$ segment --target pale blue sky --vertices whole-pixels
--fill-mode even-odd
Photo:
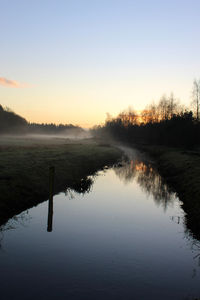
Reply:
[[[162,94],[172,92],[186,104],[190,104],[190,100],[193,79],[200,77],[200,42],[199,38],[200,18],[200,1],[195,0],[187,1],[165,1],[91,0],[68,1],[32,0],[18,0],[4,1],[0,0],[0,77],[26,84],[28,87],[13,88],[9,85],[0,87],[0,103],[10,107],[30,121],[59,122],[80,124],[86,126],[103,122],[107,111],[114,115],[131,105],[136,109],[141,109],[153,100],[158,100]]]

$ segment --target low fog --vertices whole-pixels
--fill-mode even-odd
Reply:
[[[0,146],[10,146],[8,145],[26,146],[44,144],[48,145],[49,144],[59,144],[70,143],[74,143],[92,138],[92,136],[89,130],[83,130],[80,132],[74,131],[73,129],[71,130],[67,130],[62,132],[58,134],[47,134],[41,133],[34,134],[36,133],[24,134],[8,134],[0,135]]]
[[[81,131],[77,131],[76,129],[68,129],[56,134],[44,134],[41,130],[41,132],[27,134],[23,136],[25,137],[35,139],[39,139],[43,140],[48,139],[68,139],[77,140],[91,138],[92,136],[89,130],[82,129]]]

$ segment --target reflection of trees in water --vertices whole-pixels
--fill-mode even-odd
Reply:
[[[162,204],[165,210],[166,210],[169,204],[173,203],[175,197],[175,193],[169,189],[168,185],[164,181],[163,179],[156,170],[150,163],[144,161],[136,160],[131,160],[127,162],[127,161],[122,162],[119,166],[115,167],[114,170],[117,176],[126,184],[131,183],[134,179],[138,183],[144,192],[148,195],[152,195],[155,203],[159,205]],[[200,242],[188,228],[187,223],[187,215],[185,216],[174,216],[170,217],[171,220],[184,228],[184,237],[188,242],[188,246],[194,254],[193,258],[197,263],[200,268]],[[192,277],[195,277],[198,271],[194,268],[192,272]]]
[[[132,182],[134,179],[140,185],[142,189],[148,196],[152,195],[155,203],[159,205],[162,204],[166,211],[168,205],[173,202],[175,198],[175,194],[169,188],[157,171],[153,168],[151,164],[147,162],[136,160],[130,160],[129,162],[125,161],[120,164],[120,166],[115,167],[114,170],[117,176],[126,184]]]
[[[2,243],[4,236],[4,232],[8,230],[16,229],[19,226],[27,227],[27,222],[30,222],[31,216],[30,218],[29,212],[28,210],[21,213],[22,214],[17,215],[12,218],[8,220],[8,222],[0,226],[0,248],[2,251]]]
[[[74,199],[75,197],[74,192],[77,193],[82,194],[89,193],[94,182],[94,175],[91,179],[91,177],[87,177],[83,178],[78,182],[74,183],[71,187],[66,189],[65,194],[69,196],[70,199]]]
[[[20,225],[24,227],[28,226],[27,223],[30,222],[31,216],[30,218],[29,211],[27,210],[18,215],[17,215],[12,218],[8,220],[8,222],[0,226],[0,249],[2,249],[2,242],[4,237],[4,233],[5,231],[15,229]],[[71,184],[71,187],[66,189],[65,193],[69,196],[70,200],[71,199],[75,198],[74,193],[80,193],[82,194],[89,193],[94,182],[95,176],[90,176],[82,178],[80,181],[75,181],[75,182]],[[52,205],[50,219],[50,220],[52,224],[53,216],[53,202]],[[52,231],[52,230],[53,229],[49,230]]]

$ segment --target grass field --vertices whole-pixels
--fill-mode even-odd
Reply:
[[[0,224],[6,223],[7,219],[18,213],[43,201],[48,199],[49,193],[49,167],[55,166],[55,179],[54,194],[63,191],[69,187],[82,190],[87,189],[87,185],[91,183],[87,181],[87,176],[95,174],[96,171],[107,165],[112,165],[122,156],[119,150],[108,145],[99,143],[91,139],[79,140],[72,140],[61,138],[57,138],[19,137],[1,137],[0,142]]]

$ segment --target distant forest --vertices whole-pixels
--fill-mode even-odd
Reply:
[[[160,145],[176,147],[181,147],[192,148],[200,145],[200,130],[199,111],[200,89],[200,81],[195,80],[193,87],[193,101],[194,109],[193,111],[183,107],[172,93],[169,97],[165,96],[161,98],[158,104],[153,103],[149,105],[142,111],[138,114],[134,109],[130,108],[122,112],[116,117],[111,117],[109,114],[103,126],[95,126],[91,131],[94,136],[108,139],[111,138],[123,142],[127,142],[131,144],[141,144]]]
[[[76,135],[83,133],[84,131],[81,127],[72,125],[73,124],[64,124],[66,125],[61,124],[57,125],[52,123],[50,124],[46,124],[44,123],[40,124],[34,123],[30,123],[24,118],[15,113],[10,109],[8,108],[4,108],[1,104],[0,106],[0,134],[19,134],[17,135],[26,134],[48,134],[53,135],[60,134],[66,134],[64,135],[71,134]]]

